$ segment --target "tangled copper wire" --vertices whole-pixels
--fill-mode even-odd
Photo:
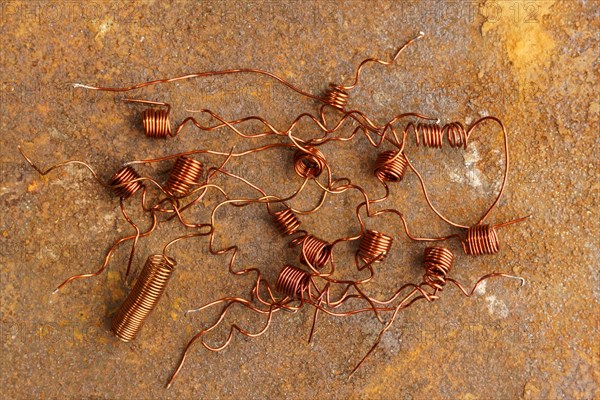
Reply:
[[[392,65],[407,46],[424,35],[421,33],[400,47],[390,59],[366,58],[355,70],[353,83],[345,85],[330,83],[324,95],[312,94],[270,72],[251,68],[203,72],[140,83],[127,87],[75,86],[93,90],[120,92],[187,79],[230,74],[255,74],[275,80],[300,95],[319,104],[318,113],[302,112],[286,127],[277,127],[260,116],[244,116],[231,121],[208,109],[198,110],[216,123],[203,126],[190,116],[172,131],[170,121],[171,105],[158,101],[126,99],[127,102],[150,105],[142,113],[142,123],[145,135],[152,138],[165,138],[177,135],[189,120],[202,132],[225,131],[249,141],[259,138],[278,140],[237,152],[199,148],[154,159],[129,161],[105,183],[91,166],[81,161],[66,161],[42,171],[19,149],[27,162],[43,176],[61,166],[74,165],[86,167],[96,180],[120,198],[120,212],[132,230],[131,234],[116,241],[105,256],[104,263],[96,272],[74,275],[63,282],[57,290],[76,279],[95,277],[105,271],[116,248],[125,243],[132,243],[125,277],[126,282],[138,242],[154,233],[158,225],[176,221],[188,232],[167,243],[162,253],[149,256],[132,289],[112,320],[111,329],[122,341],[132,341],[163,295],[175,268],[175,261],[166,255],[167,248],[181,240],[204,236],[208,237],[208,252],[215,257],[228,256],[227,268],[234,276],[253,275],[250,297],[227,296],[190,311],[201,311],[219,304],[222,308],[215,322],[200,330],[190,339],[168,383],[169,387],[181,370],[192,346],[197,342],[210,351],[222,351],[237,333],[250,338],[260,336],[268,329],[274,316],[282,311],[295,312],[307,306],[315,312],[308,341],[312,340],[319,315],[345,317],[361,313],[371,314],[385,325],[374,344],[352,371],[351,376],[374,350],[399,313],[420,299],[430,302],[437,299],[448,283],[454,284],[466,296],[470,297],[481,282],[492,277],[518,278],[499,272],[492,272],[479,278],[471,290],[467,290],[451,276],[456,257],[448,248],[437,245],[424,249],[422,264],[424,271],[421,281],[400,284],[394,293],[382,300],[372,295],[377,263],[388,261],[395,237],[366,227],[365,219],[388,215],[399,218],[399,228],[413,242],[438,242],[458,238],[466,255],[496,254],[500,251],[497,228],[519,222],[524,218],[492,225],[483,223],[501,199],[508,177],[509,164],[508,133],[497,117],[483,117],[467,128],[457,121],[442,125],[428,122],[436,119],[413,112],[395,115],[382,125],[360,111],[346,111],[351,91],[358,85],[362,71],[369,64]],[[501,127],[504,141],[505,167],[501,187],[493,203],[475,224],[459,224],[444,216],[434,205],[423,177],[411,161],[406,139],[413,135],[417,146],[440,148],[446,143],[451,147],[466,149],[473,129],[489,120]],[[217,211],[251,205],[264,206],[282,236],[292,236],[288,244],[306,270],[287,264],[280,270],[274,286],[264,276],[262,267],[239,268],[239,247],[236,243],[220,248],[215,242],[218,226]],[[416,175],[429,209],[451,228],[462,231],[439,237],[422,237],[412,233],[404,213],[394,208],[375,208],[392,197],[387,182],[400,182],[410,170]],[[278,150],[293,151],[293,169],[300,178],[291,193],[268,192],[257,183],[226,169],[230,160]],[[365,138],[378,152],[372,171],[386,192],[374,198],[365,188],[342,176],[324,155],[320,147],[333,143],[342,144]],[[359,194],[360,200],[355,209],[355,232],[328,242],[301,229],[299,215],[318,213],[326,200],[349,191]],[[211,345],[205,337],[224,321],[229,310],[236,305],[265,320],[261,330],[249,330],[233,322],[226,337],[219,345]],[[351,243],[360,278],[347,276],[336,267],[338,243]],[[164,186],[152,177],[141,175],[134,167],[175,160]],[[134,201],[124,201],[141,191],[141,209],[150,221],[148,230],[141,230],[127,209]],[[299,209],[294,202],[309,184],[319,191],[318,201],[309,209]],[[216,177],[235,182],[254,192],[255,196],[238,197],[236,190],[225,190]],[[302,121],[308,121],[319,133],[307,139],[296,134]],[[205,206],[202,200],[213,195],[220,198],[216,206]],[[260,124],[261,132],[247,132],[245,126],[254,123]],[[207,167],[193,156],[220,158],[206,162]],[[403,131],[395,127],[404,119],[410,119]],[[209,216],[191,211],[206,207]],[[338,223],[337,216],[327,217],[330,223]]]
[[[468,229],[466,238],[462,242],[463,249],[466,254],[471,255],[494,254],[499,251],[499,242],[496,230],[493,226],[487,225],[477,225]]]
[[[327,165],[324,155],[315,147],[308,147],[307,151],[301,150],[296,150],[293,157],[294,169],[298,175],[304,178],[315,178],[319,177]]]
[[[295,233],[298,229],[301,223],[300,221],[293,211],[288,207],[283,210],[276,212],[272,214],[273,219],[279,231],[284,235],[291,235]]]
[[[111,329],[118,338],[126,342],[133,340],[141,328],[144,322],[157,305],[165,290],[168,282],[174,273],[175,261],[159,254],[149,256],[134,286],[129,294],[118,310],[111,323]]]
[[[109,180],[108,184],[112,189],[116,196],[126,199],[130,197],[144,187],[140,176],[134,168],[130,166],[125,166],[117,171]]]
[[[393,241],[392,237],[380,232],[373,230],[366,230],[360,241],[359,247],[357,254],[360,259],[366,263],[381,262],[387,255],[391,249]]]
[[[377,157],[374,168],[374,173],[377,178],[382,181],[394,182],[398,182],[402,180],[406,171],[407,165],[407,161],[403,154],[397,151],[389,150],[380,153]]]
[[[177,158],[175,163],[170,172],[165,188],[170,194],[177,196],[183,196],[187,194],[193,186],[200,184],[202,178],[203,164],[199,161],[185,156],[181,156]]]

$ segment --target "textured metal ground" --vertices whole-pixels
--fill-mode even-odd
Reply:
[[[283,2],[88,2],[2,1],[1,6],[1,234],[1,287],[2,369],[0,388],[3,398],[273,398],[498,399],[599,398],[599,378],[598,180],[599,122],[598,1],[509,1],[482,2]],[[454,276],[467,285],[486,272],[501,270],[525,277],[527,285],[495,279],[470,300],[449,288],[435,304],[421,303],[402,313],[374,356],[353,379],[347,380],[348,372],[374,340],[380,327],[369,315],[344,319],[323,318],[313,344],[306,344],[311,314],[278,315],[268,333],[255,340],[237,337],[226,351],[216,355],[197,347],[173,389],[162,388],[189,337],[215,316],[207,313],[184,317],[184,310],[226,295],[246,295],[251,279],[228,276],[225,258],[207,256],[205,239],[185,242],[172,250],[180,265],[166,295],[134,344],[122,344],[108,332],[108,322],[128,291],[122,281],[127,250],[117,251],[107,273],[94,280],[78,281],[52,296],[55,285],[76,272],[96,270],[110,243],[130,230],[119,215],[117,202],[84,171],[71,167],[41,178],[27,167],[16,151],[19,144],[43,166],[67,159],[87,160],[106,178],[123,162],[193,148],[243,149],[252,145],[228,133],[206,135],[190,129],[175,139],[157,142],[144,138],[136,120],[142,108],[115,101],[121,97],[72,89],[69,82],[120,85],[196,71],[251,66],[275,72],[316,94],[329,82],[346,83],[358,62],[368,56],[386,56],[421,29],[427,36],[407,50],[394,67],[369,67],[359,88],[352,93],[351,104],[382,122],[401,112],[414,111],[468,123],[487,114],[503,119],[511,138],[511,177],[506,195],[490,217],[492,223],[532,214],[530,221],[500,230],[501,253],[494,257],[466,258],[454,242],[450,247],[459,255]],[[439,207],[462,222],[474,222],[492,200],[501,176],[501,137],[490,126],[474,136],[469,151],[427,151],[410,144],[407,150],[422,170]],[[314,111],[316,106],[263,77],[237,76],[182,82],[137,92],[135,96],[172,102],[176,121],[183,119],[186,108],[210,108],[229,118],[258,113],[282,127],[301,111]],[[282,264],[296,260],[258,206],[220,213],[218,245],[240,244],[240,265],[260,267],[272,282]],[[417,281],[422,273],[418,262],[423,246],[405,240],[397,220],[386,218],[369,222],[373,227],[396,235],[392,256],[382,264],[372,293],[383,296],[406,280]],[[273,152],[232,163],[230,167],[276,193],[287,193],[299,182],[290,169],[289,153]],[[362,138],[351,143],[323,148],[338,176],[348,176],[377,194],[378,189],[369,172],[376,153]],[[416,233],[431,235],[452,232],[427,210],[413,175],[394,187],[390,205],[405,210]],[[329,240],[353,231],[352,208],[360,199],[355,194],[330,197],[322,213],[303,219],[306,228]],[[141,244],[135,266],[182,231],[165,229]],[[262,319],[241,311],[230,318],[249,328],[259,328]],[[152,172],[162,177],[168,165],[162,165]],[[207,215],[202,207],[193,216],[202,219]],[[221,330],[212,337],[216,344],[225,333]],[[311,194],[297,204],[312,204]],[[212,166],[220,160],[204,158]]]

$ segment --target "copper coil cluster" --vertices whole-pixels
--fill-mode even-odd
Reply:
[[[402,180],[407,167],[407,161],[404,154],[400,154],[396,151],[390,151],[392,150],[379,153],[375,162],[374,171],[375,176],[381,181],[398,182]]]
[[[303,295],[308,289],[310,281],[310,275],[305,271],[294,266],[286,265],[279,273],[275,288],[280,293],[291,298],[298,299],[303,298]]]
[[[142,123],[145,135],[152,138],[166,138],[171,135],[170,109],[148,108],[142,112]]]
[[[108,182],[108,186],[112,188],[114,194],[119,197],[125,199],[129,198],[139,190],[144,187],[143,183],[140,181],[141,177],[133,167],[129,166],[125,166],[117,171],[110,179]]]
[[[416,143],[418,145],[422,144],[424,146],[434,148],[441,148],[443,144],[443,139],[446,135],[448,143],[451,147],[460,147],[467,148],[468,140],[468,136],[467,132],[462,124],[458,122],[452,122],[442,126],[435,124],[430,124],[420,123],[415,125],[411,123],[408,128],[412,127],[415,133]]]
[[[343,111],[347,103],[349,95],[347,91],[342,87],[336,84],[330,83],[328,88],[322,100],[327,104],[341,111]]]
[[[295,243],[301,243],[301,255],[300,260],[303,264],[312,266],[318,269],[323,268],[328,263],[331,258],[331,244],[324,240],[309,234],[305,236],[299,241]]]
[[[304,178],[317,177],[321,174],[326,167],[326,163],[324,155],[315,147],[306,147],[307,152],[303,151],[299,149],[295,151],[293,158],[294,168],[297,174]]]
[[[465,253],[469,255],[496,254],[499,250],[499,242],[496,230],[493,226],[482,224],[480,225],[476,225],[468,229],[466,237],[462,242],[462,246]]]
[[[168,192],[176,196],[183,196],[187,195],[192,187],[199,184],[201,181],[203,168],[203,164],[199,161],[185,156],[177,157],[177,159],[171,170],[165,187]]]
[[[167,284],[173,273],[175,264],[173,260],[169,259],[162,255],[151,255],[148,258],[134,286],[112,320],[111,329],[117,336],[120,339],[126,342],[133,340],[141,328],[144,322],[157,305],[166,288]]]
[[[454,261],[454,255],[449,249],[441,247],[429,247],[424,250],[423,265],[425,272],[423,279],[425,283],[435,290],[442,290],[446,284],[446,278],[452,268]]]
[[[295,233],[299,227],[301,223],[297,217],[294,213],[290,208],[286,208],[286,209],[273,213],[272,216],[276,224],[279,231],[284,235],[291,235]]]
[[[383,260],[389,252],[393,242],[393,238],[375,230],[366,230],[360,242],[358,251],[357,253],[359,258],[366,263],[379,262],[383,261]]]

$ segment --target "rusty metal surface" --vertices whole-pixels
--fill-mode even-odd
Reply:
[[[505,1],[479,2],[312,2],[87,2],[1,2],[1,139],[1,291],[2,367],[0,390],[2,398],[280,398],[491,399],[597,398],[599,394],[598,163],[599,138],[598,61],[599,3],[594,1]],[[127,251],[117,251],[107,273],[94,280],[76,282],[54,296],[54,287],[70,274],[97,269],[110,242],[129,231],[113,198],[79,169],[64,169],[42,178],[26,167],[16,150],[18,143],[43,166],[67,159],[87,160],[106,178],[124,161],[198,147],[243,148],[249,144],[230,134],[201,134],[191,129],[176,139],[157,142],[144,138],[136,121],[142,108],[117,102],[118,96],[74,90],[69,82],[119,85],[202,70],[244,67],[268,69],[317,94],[331,81],[344,83],[362,58],[387,55],[421,29],[427,34],[390,67],[370,67],[349,103],[381,122],[408,110],[468,123],[484,115],[496,115],[508,126],[513,160],[508,192],[490,218],[496,223],[532,213],[529,222],[502,229],[500,255],[470,259],[459,253],[454,277],[467,284],[495,269],[523,276],[528,282],[522,289],[510,281],[492,280],[471,299],[449,288],[438,302],[418,304],[403,313],[366,366],[349,381],[346,376],[374,340],[380,327],[371,315],[344,319],[322,318],[314,343],[305,343],[311,323],[309,312],[278,316],[269,332],[256,340],[237,337],[229,348],[218,355],[196,348],[175,385],[168,391],[163,387],[189,337],[214,316],[209,313],[184,317],[184,310],[226,295],[246,295],[252,279],[228,276],[225,259],[207,255],[205,240],[184,242],[174,250],[179,266],[166,294],[134,343],[119,342],[108,330],[110,318],[127,293],[121,279]],[[501,137],[490,130],[474,137],[469,151],[408,149],[423,170],[439,207],[463,222],[474,221],[492,200],[502,172]],[[257,113],[282,126],[300,112],[317,107],[262,77],[238,76],[183,82],[140,91],[139,96],[173,103],[177,122],[185,116],[185,108],[211,108],[230,118]],[[282,264],[295,259],[258,207],[222,212],[217,239],[223,246],[237,241],[242,248],[240,264],[261,267],[272,282]],[[422,273],[418,261],[424,246],[405,241],[396,221],[386,220],[377,227],[398,237],[389,256],[380,266],[375,294],[384,295],[406,280],[417,281]],[[349,176],[373,191],[378,190],[369,172],[376,153],[364,140],[322,148],[341,176]],[[231,167],[273,190],[285,191],[295,179],[285,152],[243,160]],[[390,205],[409,211],[409,222],[420,232],[431,235],[449,232],[428,210],[411,175],[395,191]],[[331,239],[348,233],[356,195],[339,195],[328,200],[322,213],[340,215],[330,223],[316,216],[303,219],[316,235]],[[146,256],[161,249],[165,241],[182,232],[164,229],[141,245],[135,264],[139,270]],[[255,316],[238,311],[230,318],[252,328],[261,324]],[[279,173],[265,173],[264,166],[283,167]],[[222,329],[213,336],[215,344],[226,334]]]

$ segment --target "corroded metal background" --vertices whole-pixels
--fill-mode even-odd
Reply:
[[[1,285],[2,369],[0,391],[5,398],[95,397],[100,398],[463,398],[596,398],[599,386],[598,171],[599,132],[598,1],[527,1],[450,2],[250,2],[85,2],[5,1],[1,3],[1,229]],[[253,145],[228,133],[202,134],[190,129],[175,139],[157,142],[145,138],[138,127],[139,106],[121,104],[119,96],[72,89],[70,82],[119,85],[202,70],[249,67],[271,70],[317,94],[330,82],[346,83],[360,59],[387,55],[421,29],[427,36],[408,49],[394,67],[369,67],[349,104],[382,122],[401,112],[414,111],[468,123],[484,115],[497,115],[508,126],[513,161],[508,191],[489,221],[498,222],[532,213],[531,221],[500,230],[502,250],[497,257],[458,258],[454,277],[467,284],[493,269],[522,275],[528,282],[522,289],[510,281],[492,280],[470,300],[449,288],[438,303],[420,303],[402,314],[372,358],[351,381],[346,376],[374,340],[380,326],[370,315],[344,319],[322,318],[314,343],[307,345],[310,314],[278,315],[269,333],[256,340],[236,338],[228,350],[216,355],[197,347],[172,390],[162,388],[189,337],[215,316],[208,313],[184,317],[184,310],[226,295],[246,295],[252,279],[234,278],[226,273],[226,259],[206,255],[206,240],[187,241],[173,251],[180,265],[165,297],[134,344],[119,343],[107,330],[108,322],[127,292],[122,280],[126,250],[117,251],[107,273],[94,280],[76,282],[57,295],[50,294],[56,285],[73,273],[96,270],[110,242],[129,231],[113,198],[78,168],[64,169],[42,178],[26,167],[16,150],[18,143],[43,166],[67,159],[87,160],[106,178],[125,161],[193,148],[241,149]],[[491,128],[474,135],[469,151],[407,149],[425,174],[433,196],[442,209],[460,221],[473,222],[492,199],[501,176],[501,136]],[[282,127],[301,111],[314,111],[317,107],[261,76],[237,76],[188,81],[140,91],[135,95],[173,103],[175,120],[182,120],[186,108],[211,108],[228,118],[257,113]],[[258,206],[220,213],[218,244],[240,243],[240,264],[261,267],[271,282],[282,264],[296,260]],[[383,219],[376,228],[396,234],[393,253],[380,267],[375,294],[384,295],[406,280],[419,280],[422,248],[405,240],[395,220]],[[275,152],[234,162],[230,168],[283,194],[297,184],[287,152]],[[348,176],[374,192],[379,191],[369,173],[376,151],[361,139],[322,148],[340,176]],[[392,205],[408,212],[410,225],[419,233],[432,235],[450,232],[426,207],[412,175],[393,191]],[[330,239],[352,232],[354,224],[345,222],[359,198],[355,194],[330,197],[323,212],[303,221],[316,235]],[[142,242],[135,266],[182,230],[163,229],[151,239]],[[261,319],[240,311],[229,318],[248,327],[260,327]],[[166,165],[150,171],[164,177]],[[216,344],[225,333],[223,329],[212,336]],[[299,203],[313,204],[309,193]],[[207,216],[201,207],[194,216]]]

